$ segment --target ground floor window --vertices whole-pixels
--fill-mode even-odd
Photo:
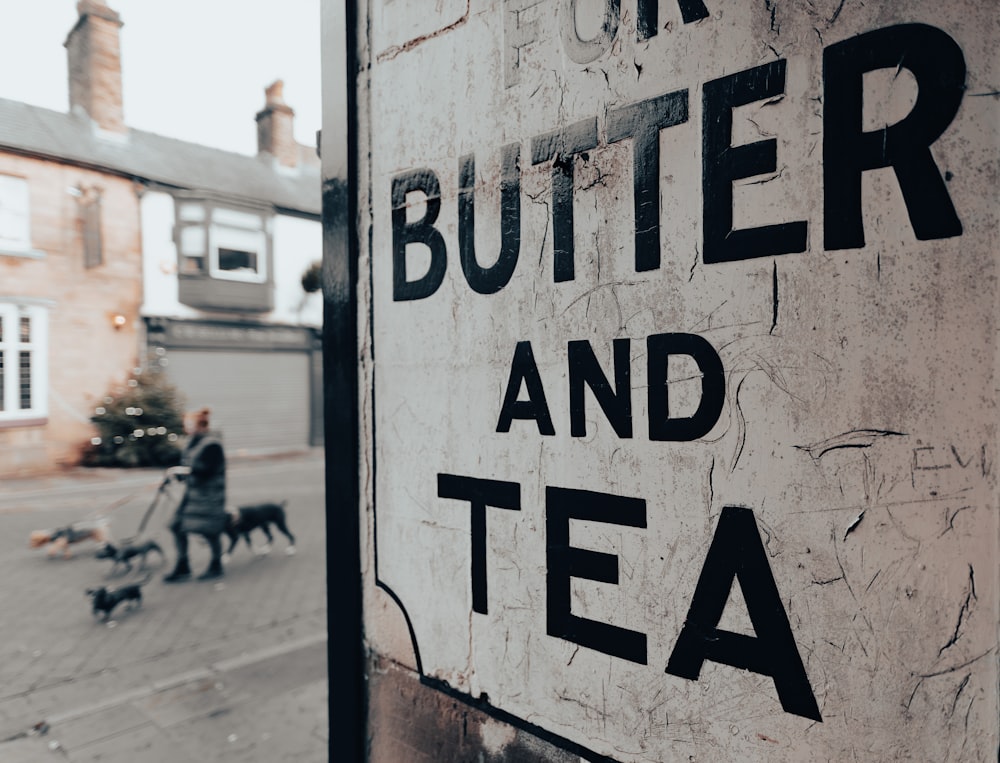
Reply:
[[[0,175],[0,251],[17,253],[28,251],[31,247],[28,183],[25,179],[6,175]]]
[[[0,302],[0,423],[47,416],[47,396],[48,318],[47,309],[42,306]]]

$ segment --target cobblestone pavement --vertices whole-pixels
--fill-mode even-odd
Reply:
[[[258,556],[241,544],[234,552],[222,581],[165,585],[161,580],[176,557],[166,525],[173,510],[166,500],[154,509],[144,534],[164,547],[166,561],[150,555],[151,580],[143,587],[143,606],[130,611],[120,606],[107,624],[94,617],[84,589],[143,577],[140,571],[111,576],[111,562],[94,558],[94,543],[76,544],[71,559],[49,558],[43,550],[27,548],[30,532],[105,514],[114,539],[133,537],[156,492],[160,471],[77,470],[42,479],[10,480],[0,484],[0,751],[3,763],[62,760],[161,763],[229,761],[327,761],[326,565],[322,451],[316,451],[269,459],[235,460],[229,464],[228,491],[231,505],[286,498],[289,526],[297,538],[297,554],[285,555],[286,540],[277,533],[270,555]],[[208,564],[208,547],[193,539],[190,557],[196,574]]]

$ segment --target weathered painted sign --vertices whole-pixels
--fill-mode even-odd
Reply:
[[[994,3],[717,2],[694,0],[375,0],[360,17],[359,111],[363,366],[370,645],[374,652],[412,667],[427,683],[463,696],[589,756],[624,760],[987,760],[997,751],[998,528],[996,426],[998,23]]]

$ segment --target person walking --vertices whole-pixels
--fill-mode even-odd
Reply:
[[[211,563],[198,580],[216,579],[223,576],[221,535],[226,523],[226,491],[225,456],[221,440],[210,432],[208,407],[184,415],[184,428],[188,438],[181,455],[181,464],[167,469],[165,478],[185,481],[184,494],[169,527],[174,537],[177,554],[176,566],[163,580],[167,583],[181,582],[192,577],[188,554],[188,534],[194,533],[205,537],[211,549]]]

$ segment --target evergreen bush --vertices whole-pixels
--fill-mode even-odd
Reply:
[[[170,466],[179,463],[181,439],[183,432],[183,411],[178,391],[168,380],[159,362],[159,358],[155,358],[144,368],[134,369],[128,376],[124,384],[109,391],[90,418],[98,433],[84,448],[81,461],[85,466],[118,467]]]

